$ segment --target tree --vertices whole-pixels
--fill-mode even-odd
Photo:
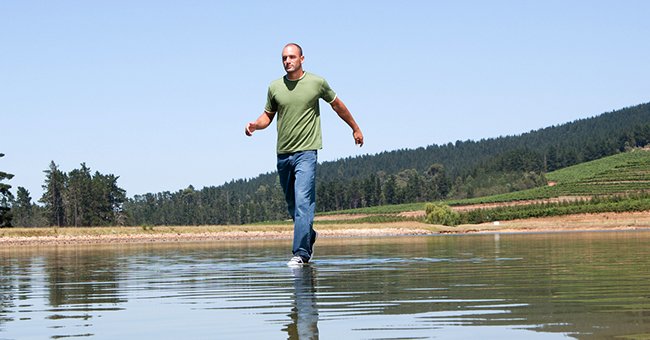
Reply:
[[[14,217],[14,225],[18,226],[27,227],[31,227],[35,226],[35,206],[31,201],[32,199],[28,190],[20,186],[17,188],[16,199],[12,206],[12,210]]]
[[[91,215],[88,221],[89,225],[93,226],[100,225],[120,225],[124,224],[125,220],[123,205],[126,200],[126,191],[117,185],[117,181],[119,177],[112,174],[104,175],[96,171],[92,178],[90,188],[89,210]]]
[[[363,192],[365,196],[364,199],[364,206],[376,206],[381,204],[382,200],[381,183],[379,178],[374,174],[370,174],[363,182]]]
[[[398,203],[396,179],[394,175],[390,175],[384,184],[384,189],[385,202],[388,204],[396,204]]]
[[[451,188],[451,181],[446,175],[445,169],[443,165],[438,163],[433,163],[429,168],[426,173],[427,186],[430,192],[426,198],[429,199],[441,199],[447,197]]]
[[[89,226],[93,225],[94,215],[96,212],[93,206],[92,179],[90,174],[90,170],[85,163],[81,163],[81,169],[75,169],[69,172],[65,186],[64,201],[66,208],[66,220],[72,225],[76,227],[81,226]]]
[[[52,160],[48,170],[43,171],[46,173],[45,183],[43,186],[44,192],[40,202],[44,203],[46,217],[49,225],[53,225],[61,227],[66,225],[64,199],[65,184],[67,179],[67,175],[59,170],[58,166]]]
[[[13,196],[9,190],[11,187],[11,185],[1,183],[3,181],[12,179],[15,175],[0,171],[0,222],[0,227],[11,227],[12,220],[12,216],[10,207],[10,203],[13,199]],[[5,156],[1,153],[0,153],[0,158]]]
[[[79,226],[121,225],[125,223],[126,219],[123,205],[126,200],[126,192],[117,185],[118,176],[110,174],[104,175],[96,171],[91,177],[90,168],[81,162],[81,168],[72,170],[67,174],[58,169],[57,165],[52,161],[49,169],[44,171],[47,175],[44,187],[45,191],[40,201],[45,204],[45,213],[48,225],[65,226],[71,225]]]

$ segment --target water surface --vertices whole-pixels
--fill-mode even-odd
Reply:
[[[515,338],[536,339],[650,339],[650,232],[602,232],[596,233],[515,234],[354,239],[319,239],[315,263],[305,268],[291,269],[286,266],[290,244],[284,241],[199,243],[164,245],[132,245],[0,249],[0,339],[92,338],[97,339],[255,338],[260,339],[493,339]]]

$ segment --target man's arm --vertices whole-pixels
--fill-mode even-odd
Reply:
[[[264,111],[258,118],[255,122],[249,122],[245,128],[245,134],[248,136],[252,136],[253,132],[257,130],[262,130],[269,126],[274,119],[275,113],[272,113]]]
[[[353,136],[356,144],[363,147],[364,142],[364,138],[360,128],[359,127],[351,114],[343,102],[337,97],[331,104],[333,110],[337,113],[340,118],[348,124],[353,131]]]

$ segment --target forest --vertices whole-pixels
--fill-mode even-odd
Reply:
[[[81,162],[80,168],[65,173],[52,161],[48,169],[44,171],[45,175],[44,192],[39,201],[42,205],[33,203],[29,191],[22,187],[18,187],[15,199],[11,193],[5,194],[5,200],[11,202],[11,208],[3,218],[5,227],[12,226],[31,227],[54,226],[58,227],[75,226],[94,226],[125,225],[127,213],[123,210],[123,205],[126,200],[126,192],[117,185],[118,177],[112,174],[104,175],[98,172],[91,174],[91,169]]]
[[[647,145],[650,138],[650,102],[559,125],[543,128],[518,135],[466,141],[384,152],[378,154],[347,158],[319,164],[317,180],[317,211],[322,212],[382,205],[468,198],[511,192],[546,185],[545,173]],[[92,175],[84,163],[77,169],[64,174],[53,161],[45,172],[44,195],[35,205],[24,188],[19,187],[15,199],[5,186],[0,186],[0,203],[3,214],[14,221],[4,225],[25,226],[165,225],[190,225],[239,224],[286,219],[288,216],[276,173],[266,173],[251,179],[239,179],[221,185],[197,189],[192,186],[173,192],[146,193],[127,198],[125,192],[117,186],[117,176],[97,173]],[[0,173],[0,181],[9,181],[8,174]]]

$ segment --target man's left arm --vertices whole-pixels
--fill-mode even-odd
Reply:
[[[353,135],[356,145],[363,146],[364,142],[364,138],[361,130],[350,112],[342,101],[337,97],[333,102],[330,103],[333,110],[337,113],[340,118],[348,124],[353,131]]]

